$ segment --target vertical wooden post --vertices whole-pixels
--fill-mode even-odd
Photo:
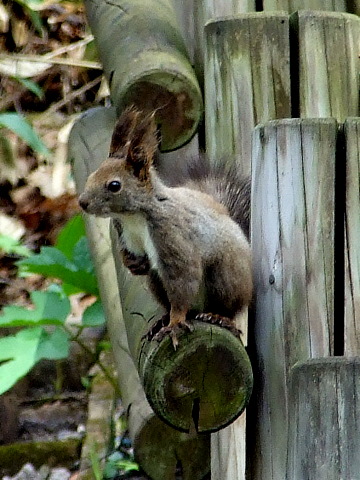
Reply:
[[[263,0],[263,9],[266,11],[282,10],[291,13],[295,12],[299,10],[312,10],[333,11],[346,12],[348,2],[345,0]]]
[[[214,21],[221,18],[256,11],[256,0],[193,0],[193,13],[195,26],[194,47],[194,59],[195,69],[202,85],[204,82],[204,64],[205,40],[204,27],[208,21]]]
[[[245,173],[250,173],[251,139],[252,130],[256,121],[290,115],[289,46],[288,17],[284,15],[249,14],[230,18],[215,20],[208,23],[205,28],[206,40],[205,74],[206,132],[207,153],[211,159],[232,156]],[[211,464],[212,478],[228,480],[245,478],[246,462],[245,442],[246,418],[243,414],[235,423],[211,437]],[[242,330],[247,333],[247,319],[243,319]]]
[[[359,65],[360,20],[357,16],[344,13],[312,12],[301,11],[293,15],[292,22],[297,31],[298,39],[299,63],[299,116],[308,118],[323,117],[334,117],[341,123],[349,116],[357,116],[359,112]],[[293,75],[295,78],[295,68]]]
[[[290,83],[290,57],[288,16],[283,14],[266,14],[258,13],[211,21],[206,25],[205,90],[205,111],[207,152],[209,156],[219,158],[232,154],[238,157],[246,172],[250,173],[251,143],[252,128],[258,123],[273,119],[291,116]]]
[[[351,12],[352,13],[359,15],[360,15],[360,0],[350,0],[350,4]]]
[[[312,360],[296,365],[291,372],[289,402],[289,435],[287,476],[280,477],[289,480],[324,480],[355,479],[359,478],[360,466],[360,457],[359,453],[360,433],[359,408],[358,401],[360,394],[360,358],[333,357],[329,358]]]
[[[349,356],[360,355],[360,118],[349,118],[345,123],[346,161],[346,199],[345,222],[345,328],[344,332],[345,348],[345,355]]]
[[[252,225],[251,230],[256,298],[255,303],[256,316],[254,329],[257,359],[254,369],[257,380],[257,411],[251,420],[255,435],[251,473],[256,480],[276,480],[285,478],[288,417],[288,381],[290,368],[298,361],[313,357],[330,355],[332,351],[333,312],[334,216],[336,121],[332,119],[306,120],[293,119],[270,122],[255,129],[253,147],[252,196]]]

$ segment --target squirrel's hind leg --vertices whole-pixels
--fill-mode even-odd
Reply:
[[[161,319],[152,326],[145,336],[149,340],[153,339],[159,342],[165,337],[170,336],[175,350],[178,345],[178,335],[184,328],[192,331],[192,326],[186,321],[186,317],[188,309],[177,310],[172,307],[169,314],[164,315]],[[167,320],[168,324],[164,324]],[[159,328],[160,325],[162,325],[160,329]]]
[[[239,338],[242,334],[241,330],[237,329],[237,328],[233,319],[218,314],[206,313],[201,313],[195,316],[195,320],[196,320],[215,325],[225,328],[231,332],[234,335]]]

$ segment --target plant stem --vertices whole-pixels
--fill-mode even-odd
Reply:
[[[107,379],[112,385],[114,389],[117,396],[121,397],[121,393],[118,385],[116,380],[109,370],[101,361],[93,351],[79,338],[77,334],[74,335],[69,328],[64,325],[62,326],[66,332],[70,337],[70,340],[78,343],[83,350],[91,356],[93,360],[99,367],[102,371]]]

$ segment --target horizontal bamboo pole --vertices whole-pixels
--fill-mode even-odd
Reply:
[[[183,477],[188,480],[201,479],[209,471],[209,436],[199,436],[180,433],[164,424],[159,418],[155,416],[147,401],[129,348],[119,293],[119,287],[116,281],[117,274],[112,254],[108,220],[86,217],[87,232],[98,279],[102,302],[105,310],[109,335],[113,349],[123,403],[128,412],[128,423],[136,457],[144,470],[154,479],[174,480],[177,463],[182,463]],[[98,108],[89,112],[74,125],[69,142],[69,158],[72,163],[78,192],[82,191],[87,177],[91,171],[95,170],[107,155],[116,115],[115,109]],[[133,306],[141,312],[141,305]],[[134,301],[138,300],[134,291]],[[187,455],[190,450],[192,455]]]
[[[219,430],[236,419],[244,409],[249,399],[253,382],[251,364],[244,348],[239,340],[232,334],[219,327],[197,322],[196,327],[192,333],[184,333],[179,336],[179,347],[175,353],[170,338],[158,345],[154,342],[144,342],[139,361],[139,372],[142,379],[147,396],[154,409],[167,423],[185,431],[190,431],[194,429],[200,433]]]
[[[177,24],[175,11],[171,0],[115,0],[111,2],[100,0],[85,0],[87,15],[99,52],[110,87],[112,101],[119,114],[125,106],[135,103],[141,109],[158,109],[156,119],[161,126],[162,148],[165,151],[177,148],[189,141],[195,133],[202,114],[202,98],[199,86],[192,68]]]

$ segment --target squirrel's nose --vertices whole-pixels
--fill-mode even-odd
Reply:
[[[89,201],[84,198],[83,199],[80,195],[79,202],[79,204],[82,209],[86,211],[89,205]]]

